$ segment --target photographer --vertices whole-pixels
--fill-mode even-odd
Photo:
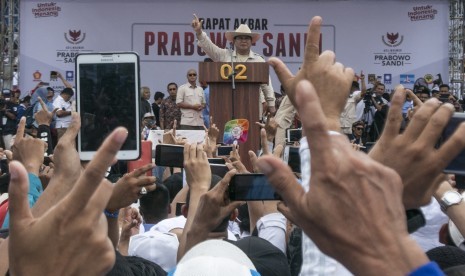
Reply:
[[[3,140],[5,147],[5,149],[10,150],[11,148],[11,143],[12,137],[16,134],[17,124],[16,117],[17,119],[17,114],[18,104],[17,104],[13,94],[8,92],[4,92],[4,98],[5,100],[4,105],[1,106],[0,111],[0,116],[2,119],[2,132]]]
[[[372,91],[374,92],[371,99],[372,107],[374,110],[373,122],[370,128],[370,132],[369,133],[371,141],[375,142],[378,138],[383,130],[388,110],[388,105],[389,101],[385,98],[389,98],[389,95],[385,91],[385,84],[378,82],[374,84]]]
[[[362,70],[360,76],[355,76],[351,86],[349,95],[343,111],[340,116],[341,129],[344,134],[348,135],[352,134],[352,124],[357,121],[356,107],[359,102],[364,98],[366,93],[365,76]],[[359,87],[358,79],[360,79],[362,88],[360,92],[360,85]]]

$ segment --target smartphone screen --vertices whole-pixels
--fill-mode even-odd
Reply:
[[[455,177],[455,188],[459,189],[460,190],[465,190],[465,175],[460,175],[456,174]]]
[[[300,173],[301,173],[300,160],[299,147],[291,146],[286,146],[284,150],[283,159],[284,162],[286,162],[293,172]]]
[[[217,156],[230,156],[230,154],[233,149],[233,147],[231,146],[219,146],[217,149]]]
[[[236,174],[232,178],[228,188],[229,196],[230,200],[237,201],[252,201],[275,200],[279,200],[281,199],[269,182],[264,174]]]
[[[167,144],[158,144],[155,149],[155,163],[157,166],[174,167],[183,168],[184,152],[184,146],[173,145]]]
[[[440,139],[439,144],[443,144],[454,132],[458,126],[461,122],[465,121],[465,113],[454,113],[444,130]],[[465,150],[462,150],[447,166],[443,171],[447,173],[452,173],[458,175],[465,175]]]
[[[208,162],[211,164],[222,164],[222,165],[226,164],[226,163],[225,159],[221,158],[208,158]]]
[[[229,170],[226,165],[216,164],[210,164],[211,173],[220,177],[223,178]]]
[[[287,142],[291,143],[295,142],[299,142],[302,137],[302,130],[300,129],[287,129],[286,134]]]
[[[186,204],[185,202],[177,202],[176,205],[176,210],[175,215],[177,216],[181,216],[182,214],[182,206]]]
[[[140,154],[139,94],[139,59],[136,53],[92,53],[90,54],[81,54],[76,57],[77,87],[77,98],[76,96],[78,111],[81,117],[81,129],[78,136],[78,150],[81,160],[91,160],[97,150],[108,135],[117,127],[122,126],[128,129],[128,137],[116,157],[120,160],[135,160],[139,158]]]

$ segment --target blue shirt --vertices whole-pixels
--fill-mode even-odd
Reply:
[[[29,183],[28,200],[30,208],[35,205],[36,202],[43,192],[42,184],[39,178],[35,175],[31,173],[28,173]],[[9,228],[9,210],[8,212],[3,223],[2,228]]]

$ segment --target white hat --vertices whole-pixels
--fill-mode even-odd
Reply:
[[[161,232],[166,233],[164,232],[169,232],[174,229],[184,229],[187,219],[183,216],[176,216],[178,217],[168,218],[163,220],[154,225],[150,230],[158,231]]]
[[[252,262],[243,251],[236,246],[226,241],[214,239],[215,240],[208,240],[196,245],[187,252],[177,265],[176,270],[169,273],[169,275],[180,276],[188,275],[217,276],[259,275]]]
[[[173,269],[176,265],[179,242],[177,236],[171,233],[164,233],[150,230],[144,233],[135,235],[131,237],[128,250],[128,254],[131,256],[137,256],[158,264],[161,267],[166,271]]]
[[[154,114],[150,112],[146,112],[148,113],[145,113],[143,117],[144,119],[148,117],[154,117]]]
[[[225,35],[226,39],[232,42],[233,42],[235,37],[238,36],[244,35],[245,36],[250,36],[252,39],[252,43],[254,43],[260,38],[260,34],[259,33],[251,32],[250,28],[246,24],[242,24],[234,31],[230,31],[225,33]]]

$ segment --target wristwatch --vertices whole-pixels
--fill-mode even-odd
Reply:
[[[448,208],[453,205],[457,205],[458,204],[462,201],[463,197],[462,196],[459,192],[450,190],[450,191],[445,192],[440,201],[439,200],[440,207],[441,205],[441,210],[445,213],[447,209]]]

